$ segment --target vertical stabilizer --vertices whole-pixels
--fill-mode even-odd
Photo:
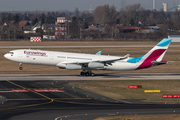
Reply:
[[[152,61],[155,61],[160,63],[161,61],[162,63],[162,60],[172,40],[172,39],[165,38],[161,41],[153,48],[146,54],[143,56],[139,62],[140,64],[138,68],[136,69],[140,69],[152,66]]]

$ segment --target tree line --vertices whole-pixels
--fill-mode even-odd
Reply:
[[[154,26],[160,24],[164,25],[167,29],[175,30],[179,30],[180,28],[180,23],[178,22],[180,19],[180,11],[168,12],[152,10],[147,10],[139,4],[135,4],[133,5],[129,5],[125,7],[123,7],[118,11],[116,11],[116,7],[114,5],[110,6],[109,5],[99,6],[95,9],[93,15],[94,21],[95,23],[104,24],[118,24],[129,25],[133,26],[138,24],[140,22],[143,24],[141,25],[147,26],[145,25]]]
[[[147,37],[155,39],[158,39],[166,36],[166,38],[168,34],[179,34],[180,26],[180,11],[162,12],[164,11],[149,10],[145,9],[141,4],[137,4],[129,5],[125,7],[123,7],[119,10],[116,10],[116,7],[114,5],[110,6],[108,4],[106,5],[96,7],[92,14],[87,11],[79,11],[77,7],[74,11],[75,12],[70,12],[66,11],[62,12],[41,12],[35,11],[37,12],[21,13],[13,13],[1,12],[0,15],[0,24],[2,27],[4,23],[12,23],[13,20],[13,26],[14,24],[13,30],[9,31],[10,32],[14,32],[18,31],[18,23],[23,20],[30,21],[25,25],[27,26],[36,24],[38,21],[41,25],[44,24],[55,24],[57,17],[66,17],[67,20],[71,20],[72,21],[69,25],[69,31],[72,39],[73,38],[86,38],[91,37],[89,38],[95,39],[93,38],[100,39],[110,38],[117,39],[132,39],[130,38],[144,39]],[[123,33],[121,29],[121,26],[139,26],[143,27],[148,26],[156,26],[157,24],[161,28],[158,33],[141,34],[131,33]],[[83,30],[88,28],[91,24],[97,27],[105,27],[105,30],[103,32],[100,30],[95,30],[83,31]],[[13,38],[17,38],[19,36],[14,34],[13,33]],[[2,28],[1,30],[1,37],[2,35]]]

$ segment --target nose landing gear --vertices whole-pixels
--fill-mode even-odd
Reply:
[[[22,70],[23,69],[22,64],[23,63],[19,63],[19,67],[20,65],[19,70]]]

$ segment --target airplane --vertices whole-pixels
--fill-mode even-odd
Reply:
[[[103,55],[99,54],[102,52],[99,52],[96,54],[73,53],[69,52],[67,52],[49,51],[41,50],[25,49],[21,49],[13,50],[8,53],[7,53],[3,56],[11,61],[18,62],[20,66],[19,69],[22,70],[22,64],[30,64],[43,65],[56,66],[60,68],[60,69],[75,70],[81,70],[83,71],[79,74],[82,75],[88,76],[92,76],[96,75],[90,71],[95,70],[101,70],[122,71],[130,71],[135,70],[142,69],[159,65],[166,64],[169,62],[162,60],[172,40],[172,39],[165,38],[161,41],[149,51],[149,52],[142,56],[137,58],[129,57],[129,54],[123,57],[115,56]]]

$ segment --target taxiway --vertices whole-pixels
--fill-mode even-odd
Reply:
[[[176,79],[180,79],[180,74],[175,73],[173,74],[106,74],[108,75],[99,74],[93,77],[86,77],[78,75],[37,75],[33,74],[29,75],[0,75],[0,119],[7,120],[17,120],[21,119],[32,120],[50,120],[48,119],[57,120],[67,120],[71,119],[82,120],[91,120],[99,117],[110,116],[124,115],[145,114],[180,114],[180,104],[165,104],[147,103],[143,103],[137,100],[117,100],[113,99],[94,93],[74,87],[70,86],[69,83],[72,82],[87,80],[112,80],[116,79],[120,80],[127,79],[145,79],[149,80],[153,78],[156,79],[163,79],[168,77],[170,80]]]

